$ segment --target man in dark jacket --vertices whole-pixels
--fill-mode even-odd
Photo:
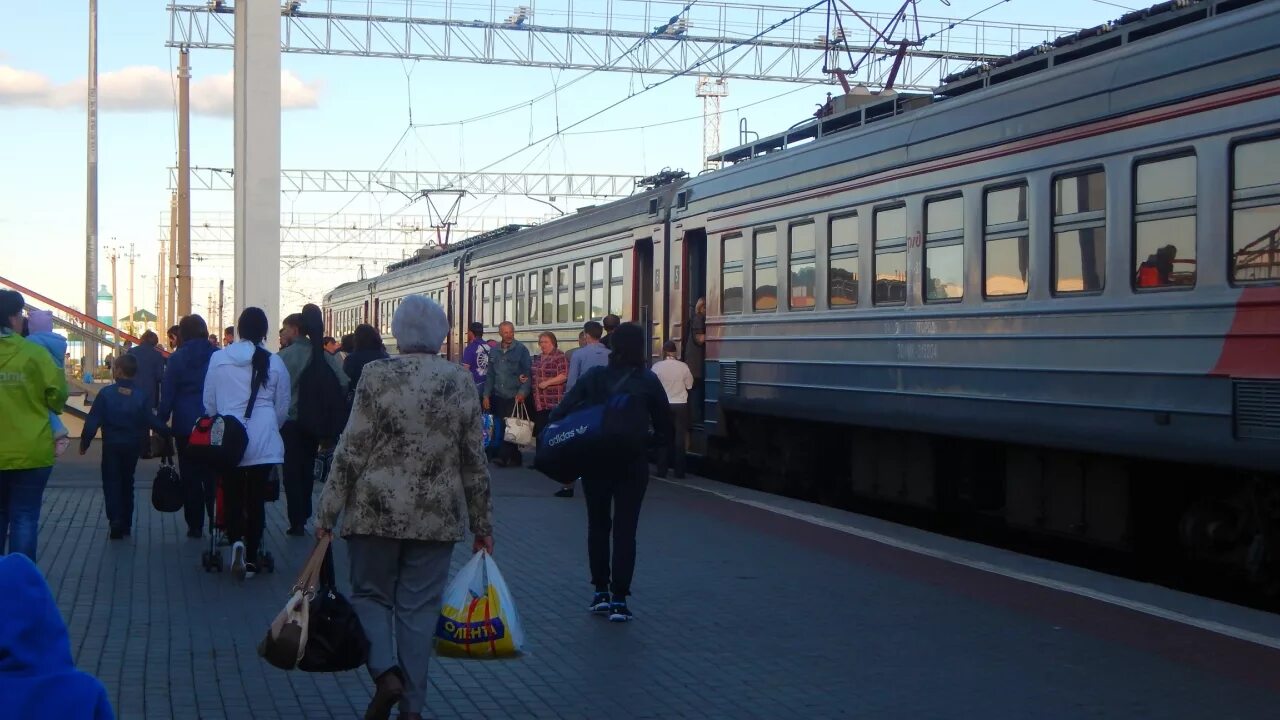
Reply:
[[[110,720],[114,717],[107,693],[101,682],[89,674],[77,670],[72,655],[67,630],[48,586],[37,567],[22,553],[0,556],[0,626],[0,718],[57,718],[61,720]]]
[[[488,370],[486,375],[483,396],[484,411],[493,413],[502,420],[511,416],[517,404],[523,404],[531,395],[532,358],[527,346],[515,341],[514,324],[504,321],[499,327],[501,343],[490,349]],[[495,461],[500,467],[511,466],[519,467],[522,463],[519,449],[515,444],[503,441]]]
[[[602,323],[604,335],[600,339],[600,343],[607,349],[612,350],[612,339],[613,333],[617,330],[621,323],[620,317],[612,314],[608,314],[603,318]]]
[[[128,354],[136,358],[138,368],[134,380],[135,386],[145,391],[151,400],[153,410],[158,403],[160,395],[160,383],[163,375],[166,360],[163,354],[158,348],[158,337],[155,332],[148,330],[141,337],[141,344],[129,350]]]
[[[169,358],[163,377],[158,417],[163,422],[172,422],[177,447],[180,475],[186,487],[184,513],[188,528],[187,537],[202,538],[204,518],[212,514],[216,487],[215,475],[209,467],[188,456],[187,447],[191,430],[204,411],[203,400],[205,381],[210,359],[217,348],[208,338],[206,323],[200,315],[190,315],[182,319],[179,326],[180,346]]]

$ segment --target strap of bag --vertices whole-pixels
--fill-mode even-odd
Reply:
[[[247,421],[251,417],[260,385],[259,379],[256,372],[253,370],[252,359],[251,360],[251,391],[244,417]],[[254,352],[255,357],[260,348],[255,345]]]
[[[323,539],[318,540],[293,587],[293,591],[300,591],[304,593],[311,593],[316,589],[321,568],[328,553],[331,541],[330,536]]]
[[[610,397],[618,393],[626,382],[630,379],[634,372],[634,368],[628,370],[624,376],[612,387],[608,395]]]
[[[510,417],[514,419],[526,420],[530,420],[530,418],[525,403],[515,403]]]

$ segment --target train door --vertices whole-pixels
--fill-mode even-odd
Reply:
[[[700,300],[705,301],[707,286],[707,248],[706,233],[704,229],[697,229],[686,232],[683,243],[684,265],[682,292],[677,293],[681,323],[681,337],[679,343],[682,357],[689,366],[696,382],[690,398],[691,422],[697,427],[704,419],[704,403],[703,380],[705,376],[706,351],[705,338],[705,315],[697,319],[697,306]],[[702,342],[697,339],[699,335],[703,336]]]
[[[458,287],[457,283],[452,280],[447,285],[445,299],[446,305],[445,310],[448,322],[451,328],[454,325],[456,317],[455,307],[455,293]],[[447,334],[446,343],[446,357],[451,361],[456,360],[455,355],[455,345],[453,333],[451,332]]]
[[[633,320],[645,330],[647,345],[650,349],[651,363],[661,359],[661,330],[655,325],[662,320],[655,311],[655,288],[654,249],[652,239],[644,239],[636,242],[634,251],[633,266],[634,295]]]

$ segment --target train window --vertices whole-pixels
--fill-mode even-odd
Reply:
[[[623,292],[624,288],[623,258],[620,254],[609,258],[610,276],[609,301],[608,312],[622,317],[624,308]]]
[[[557,308],[557,322],[561,323],[565,323],[569,322],[570,316],[569,312],[570,308],[569,268],[566,264],[557,268],[557,295],[558,299]]]
[[[502,302],[501,293],[501,280],[494,280],[492,283],[492,295],[490,307],[490,312],[491,318],[490,325],[495,328],[501,321],[501,306]]]
[[[533,272],[528,275],[527,297],[528,319],[529,324],[533,325],[539,322],[538,274],[539,273]]]
[[[545,268],[542,272],[542,321],[545,325],[554,322],[555,292],[555,288],[553,282],[553,270]]]
[[[772,312],[777,310],[777,235],[776,229],[758,230],[754,236],[753,264],[754,268],[753,303],[753,312]]]
[[[1280,138],[1237,145],[1234,151],[1232,200],[1232,280],[1243,283],[1280,279]]]
[[[574,263],[573,270],[573,322],[582,322],[586,320],[586,266],[585,262]]]
[[[1139,289],[1168,288],[1191,288],[1196,281],[1196,158],[1193,154],[1138,163],[1135,169],[1134,246],[1134,286]]]
[[[926,201],[925,220],[924,290],[926,302],[958,301],[963,297],[964,271],[964,251],[963,196]]]
[[[816,304],[815,292],[816,276],[815,253],[816,247],[815,226],[812,221],[791,226],[789,245],[789,309],[812,309]]]
[[[873,217],[874,223],[874,304],[896,304],[906,302],[906,217],[905,206],[876,210]]]
[[[854,307],[858,301],[858,218],[856,214],[834,218],[829,223],[829,256],[828,287],[829,303],[831,307]]]
[[[985,197],[984,240],[984,295],[991,298],[1025,296],[1028,290],[1028,258],[1027,185],[1021,185],[987,190]]]
[[[1106,233],[1105,227],[1106,193],[1105,174],[1101,169],[1055,178],[1053,188],[1053,228],[1054,294],[1101,291],[1105,284]]]
[[[721,314],[740,314],[743,310],[743,287],[742,282],[743,264],[742,235],[734,235],[726,237],[722,240],[721,309]]]
[[[591,304],[591,318],[596,319],[603,318],[606,313],[604,305],[605,293],[604,260],[599,259],[590,261],[590,276],[591,288],[590,292]]]
[[[511,314],[507,319],[519,325],[524,324],[525,318],[525,276],[523,274],[515,276],[514,314]]]
[[[513,285],[513,278],[509,276],[503,280],[503,296],[504,300],[502,320],[506,322],[515,322],[515,317],[514,307],[515,295]]]

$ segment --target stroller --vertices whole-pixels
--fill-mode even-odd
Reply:
[[[209,520],[210,531],[209,538],[209,548],[201,554],[201,563],[205,572],[222,572],[227,565],[221,548],[231,545],[226,535],[224,494],[221,475],[216,480],[215,502]],[[260,547],[256,563],[261,570],[274,573],[275,567],[274,556]],[[281,469],[278,465],[272,468],[272,480],[277,488],[281,485]]]

